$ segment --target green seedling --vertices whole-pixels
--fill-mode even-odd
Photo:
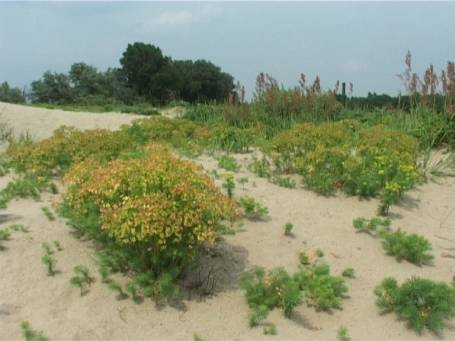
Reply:
[[[15,224],[10,226],[9,225],[9,229],[13,230],[13,231],[26,233],[30,232],[29,228],[24,226],[25,225],[19,224]]]
[[[342,326],[337,331],[337,337],[338,341],[349,341],[352,339],[349,336],[347,328]]]
[[[53,243],[55,247],[58,251],[62,251],[63,249],[59,241],[55,240]]]
[[[55,268],[56,260],[49,254],[44,254],[41,259],[43,264],[46,266],[48,276],[54,276],[56,273]]]
[[[254,220],[259,220],[264,218],[268,213],[268,209],[253,198],[248,196],[244,196],[239,199],[239,205],[243,208],[245,216],[249,219]]]
[[[27,321],[22,321],[20,325],[24,339],[27,341],[47,341],[47,339],[42,332],[39,332],[32,329],[30,323]]]
[[[235,185],[234,178],[233,174],[229,173],[228,173],[224,175],[224,177],[225,179],[222,185],[226,190],[229,197],[232,198],[234,189],[235,189]]]
[[[292,231],[294,226],[293,225],[292,223],[286,223],[284,226],[284,235],[287,236],[291,236],[293,235]]]
[[[123,289],[121,285],[111,280],[109,283],[107,283],[109,289],[116,293],[117,295],[117,299],[124,299],[128,297],[128,296]]]
[[[343,277],[350,278],[355,278],[355,270],[352,268],[345,268],[347,269],[343,270],[342,275]]]
[[[55,220],[55,216],[54,215],[50,210],[50,209],[46,207],[42,207],[41,209],[45,215],[48,219],[49,221],[53,221]]]

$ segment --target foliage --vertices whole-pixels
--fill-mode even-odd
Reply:
[[[416,265],[428,264],[433,258],[432,254],[427,253],[432,250],[431,244],[428,240],[421,236],[416,234],[409,234],[398,229],[397,231],[385,233],[383,237],[383,247],[387,253],[394,256],[399,260],[404,259]]]
[[[355,229],[359,232],[364,232],[370,234],[375,235],[380,232],[389,228],[391,223],[390,219],[383,219],[378,217],[374,217],[370,219],[367,219],[362,217],[358,217],[353,220],[353,225]]]
[[[323,264],[313,263],[315,264],[301,265],[300,271],[294,275],[295,280],[298,284],[300,289],[305,292],[305,298],[308,304],[315,307],[319,310],[327,311],[332,309],[341,307],[341,301],[348,289],[347,288],[342,277],[338,277],[330,275],[330,268],[327,264]]]
[[[80,292],[81,296],[82,296],[88,292],[88,287],[94,282],[94,278],[90,276],[88,268],[87,268],[83,266],[79,265],[75,267],[74,266],[74,271],[75,275],[70,280],[71,285],[72,285],[80,289]]]
[[[111,280],[111,281],[107,283],[108,288],[117,294],[117,299],[124,299],[128,297],[128,296],[123,289],[121,285]]]
[[[455,288],[453,284],[449,285],[443,282],[437,282],[427,279],[414,277],[406,281],[400,286],[394,278],[387,278],[374,290],[377,297],[376,303],[382,312],[395,312],[402,319],[407,321],[410,327],[419,333],[425,328],[438,334],[442,332],[446,325],[446,321],[452,320],[455,316]]]
[[[359,232],[364,232],[373,236],[377,236],[381,238],[383,247],[387,254],[395,256],[399,262],[402,258],[414,264],[419,265],[428,264],[434,257],[428,253],[432,249],[431,244],[427,239],[422,236],[407,233],[400,230],[392,231],[390,229],[390,219],[374,218],[370,219],[360,218],[354,219],[353,224],[354,228]]]
[[[42,257],[41,259],[43,264],[46,266],[48,276],[54,276],[56,273],[55,267],[56,261],[54,257],[52,257],[52,255],[48,253],[45,253]]]
[[[350,278],[355,278],[355,270],[352,268],[345,268],[347,269],[343,270],[342,275],[343,277]]]
[[[289,177],[277,175],[273,175],[271,179],[271,182],[279,186],[287,188],[295,188],[296,186],[296,182],[292,179]]]
[[[284,235],[287,236],[292,236],[293,224],[288,222],[288,223],[285,224],[283,228],[284,230]]]
[[[224,173],[224,181],[222,185],[222,187],[226,189],[229,199],[233,197],[233,192],[235,188],[234,176],[230,173],[226,173],[225,175]]]
[[[47,339],[42,332],[40,332],[33,330],[29,322],[27,321],[22,321],[20,325],[24,339],[27,341],[46,341]]]
[[[267,158],[264,156],[260,159],[254,156],[251,163],[249,164],[249,168],[253,173],[259,177],[266,178],[270,178],[272,173],[271,169],[271,165]]]
[[[349,194],[365,197],[381,196],[380,212],[387,215],[390,205],[397,203],[405,191],[413,187],[420,179],[416,166],[416,141],[407,135],[378,126],[364,128],[358,122],[346,120],[332,123],[322,123],[317,125],[309,123],[298,125],[277,135],[272,141],[272,158],[278,170],[285,173],[294,172],[300,174],[308,187],[323,194],[329,194],[340,188]]]
[[[251,309],[249,323],[251,327],[261,324],[268,326],[264,322],[270,311],[276,308],[282,309],[285,317],[290,318],[294,309],[304,301],[320,310],[328,310],[341,307],[341,299],[345,296],[347,289],[342,278],[330,275],[330,270],[329,265],[313,263],[306,265],[301,265],[299,270],[294,274],[290,274],[283,268],[276,268],[267,272],[262,268],[258,267],[244,274],[241,279],[240,284],[245,291],[246,301]]]
[[[28,172],[33,175],[40,176],[48,176],[56,172],[61,175],[74,163],[93,158],[99,161],[108,161],[118,157],[120,153],[133,148],[131,138],[124,132],[113,132],[106,130],[100,130],[80,131],[74,128],[63,126],[56,130],[52,137],[35,143],[22,143],[12,144],[8,149],[6,153],[12,166],[16,171],[23,172]]]
[[[22,91],[18,88],[14,88],[9,86],[8,82],[4,82],[0,84],[0,102],[15,103],[25,103],[25,97]]]
[[[208,176],[201,173],[199,167],[188,161],[179,160],[163,147],[156,145],[147,147],[150,154],[145,158],[112,161],[105,165],[97,165],[92,161],[82,162],[73,166],[64,178],[69,187],[64,199],[62,213],[69,218],[80,231],[95,239],[107,253],[105,258],[106,266],[115,271],[139,273],[150,272],[154,280],[159,279],[160,290],[169,291],[170,287],[167,282],[172,282],[184,268],[194,261],[202,248],[215,240],[221,220],[234,220],[238,215],[236,205],[219,191]]]
[[[49,221],[54,221],[55,219],[55,217],[51,211],[48,207],[42,207],[41,209]]]
[[[49,183],[46,178],[38,176],[30,175],[23,175],[12,181],[8,183],[6,187],[0,191],[0,207],[6,208],[8,202],[17,197],[22,198],[32,198],[36,200],[40,199],[40,191],[48,187]]]
[[[277,334],[277,330],[275,325],[273,323],[267,322],[268,323],[264,323],[264,327],[263,329],[264,335],[275,335]]]
[[[268,209],[252,197],[246,196],[244,196],[239,198],[239,204],[242,208],[246,217],[249,219],[254,220],[259,220],[264,218],[268,213]]]
[[[340,327],[337,331],[337,337],[338,341],[349,341],[352,339],[349,336],[348,332],[346,327]]]
[[[213,134],[211,139],[211,143],[213,147],[219,148],[227,152],[237,152],[242,153],[249,152],[250,147],[254,144],[254,132],[249,129],[243,129],[235,127],[227,127],[222,125],[220,126],[216,126],[213,130]]]
[[[237,163],[236,159],[230,156],[226,155],[222,155],[218,160],[218,167],[222,168],[228,171],[235,172],[236,172],[240,169],[240,165]]]
[[[249,306],[252,310],[250,317],[250,326],[256,326],[267,317],[268,313],[275,308],[282,309],[285,317],[290,318],[293,311],[303,300],[303,296],[298,284],[283,268],[277,268],[266,273],[264,269],[258,268],[251,273],[244,274],[241,281],[241,286],[245,291],[246,299]]]
[[[8,241],[11,235],[10,231],[7,229],[0,229],[0,251],[4,250],[5,248],[6,247],[2,245],[2,241]]]

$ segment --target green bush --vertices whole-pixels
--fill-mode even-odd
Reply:
[[[294,275],[295,280],[299,285],[300,290],[304,291],[307,303],[319,310],[327,311],[336,308],[341,308],[341,302],[348,290],[343,278],[330,275],[330,267],[326,264],[317,264],[302,265],[300,271]]]
[[[434,257],[428,253],[432,250],[431,243],[423,237],[416,234],[409,234],[402,231],[398,230],[394,232],[388,232],[384,234],[382,243],[384,248],[388,254],[395,256],[399,260],[404,259],[416,265],[428,264]]]
[[[112,161],[105,165],[98,165],[92,161],[81,162],[73,166],[64,178],[69,187],[64,199],[61,211],[79,231],[94,239],[103,251],[104,271],[110,272],[116,271],[139,274],[149,272],[153,280],[158,281],[160,292],[170,293],[172,287],[166,283],[176,279],[184,269],[196,260],[197,256],[206,245],[216,240],[222,220],[234,220],[238,216],[237,205],[218,190],[209,177],[200,172],[200,167],[189,161],[183,161],[176,158],[166,149],[157,144],[146,148],[150,155],[144,158]]]
[[[282,309],[285,317],[290,318],[293,310],[302,302],[303,296],[298,284],[283,268],[279,268],[272,270],[267,273],[261,268],[257,268],[253,272],[245,274],[241,280],[241,286],[245,291],[246,299],[249,306],[252,310],[250,317],[250,326],[256,326],[266,318],[269,312],[275,308]]]
[[[222,168],[228,171],[235,172],[237,172],[240,168],[240,166],[234,158],[227,155],[223,155],[219,158],[218,159],[218,167]]]
[[[395,312],[401,319],[406,320],[411,328],[420,333],[426,328],[431,331],[440,334],[446,326],[446,321],[452,320],[455,316],[455,288],[454,284],[450,285],[442,282],[435,282],[429,279],[417,278],[412,278],[406,281],[400,286],[394,278],[387,278],[374,290],[377,297],[376,303],[382,312]]]
[[[359,218],[354,219],[353,224],[354,228],[359,232],[364,232],[382,239],[382,244],[384,249],[388,254],[396,257],[398,261],[404,259],[414,264],[419,265],[428,264],[434,257],[428,253],[432,250],[431,243],[423,237],[416,234],[409,234],[400,230],[392,231],[390,229],[390,220],[375,217],[371,219]]]
[[[268,213],[268,209],[260,203],[255,200],[254,198],[248,196],[244,196],[239,198],[239,205],[243,208],[245,216],[249,219],[254,220],[259,220],[264,218]]]
[[[358,122],[348,120],[332,123],[310,124],[311,123],[300,124],[282,132],[273,138],[271,155],[278,171],[285,173],[296,173],[301,174],[306,186],[322,194],[330,194],[339,188],[349,194],[364,197],[374,197],[379,196],[381,200],[380,213],[387,214],[390,206],[397,203],[404,192],[413,187],[421,179],[416,167],[417,157],[417,147],[416,140],[402,133],[390,130],[382,126],[362,127]]]

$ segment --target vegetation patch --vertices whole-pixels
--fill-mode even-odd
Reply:
[[[171,283],[195,260],[203,247],[214,241],[218,234],[220,225],[223,220],[234,220],[238,215],[236,204],[219,191],[208,176],[201,173],[199,167],[188,161],[179,160],[163,147],[155,145],[147,148],[151,155],[144,158],[112,161],[105,165],[95,165],[92,161],[82,162],[73,166],[65,177],[65,181],[69,186],[61,210],[64,216],[68,217],[80,232],[96,240],[103,249],[104,267],[109,271],[138,274],[150,274],[148,286],[153,286],[151,282],[157,280],[163,290],[166,286],[166,279]]]
[[[363,232],[381,238],[384,250],[390,255],[395,256],[398,261],[404,259],[414,264],[419,265],[429,264],[434,257],[429,253],[432,249],[431,243],[425,237],[415,234],[410,234],[401,230],[391,231],[389,227],[390,225],[390,220],[378,218],[375,217],[371,219],[359,218],[354,219],[353,224],[355,229],[359,232]]]
[[[446,326],[446,322],[452,320],[455,316],[455,283],[449,285],[443,282],[435,282],[429,279],[417,278],[412,278],[399,285],[394,278],[387,278],[374,290],[377,297],[377,305],[382,312],[395,312],[402,319],[406,321],[411,328],[420,333],[426,328],[435,333],[440,334]]]

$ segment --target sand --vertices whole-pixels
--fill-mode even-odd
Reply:
[[[96,270],[93,247],[90,242],[76,239],[61,218],[50,223],[44,215],[40,207],[50,207],[59,196],[46,194],[38,201],[21,199],[11,202],[7,209],[0,210],[0,229],[16,223],[30,227],[30,233],[14,232],[10,241],[3,243],[8,248],[0,253],[0,341],[22,340],[19,323],[25,319],[36,329],[42,331],[51,340],[192,340],[195,332],[204,340],[248,340],[261,339],[290,340],[336,340],[336,331],[341,326],[347,327],[352,340],[437,340],[436,336],[426,332],[418,336],[393,314],[380,315],[374,303],[373,289],[384,277],[393,276],[401,281],[416,275],[438,280],[450,281],[455,273],[455,243],[455,178],[441,178],[428,182],[406,194],[401,204],[392,208],[391,215],[394,226],[424,235],[433,243],[434,265],[418,267],[404,261],[399,263],[392,257],[385,255],[379,241],[367,235],[355,233],[351,221],[356,217],[370,217],[375,214],[378,204],[377,200],[362,200],[340,194],[330,197],[324,197],[302,188],[290,189],[279,187],[253,175],[245,168],[251,155],[234,155],[243,166],[236,178],[247,176],[250,181],[244,186],[237,184],[235,196],[249,194],[264,203],[269,208],[269,217],[264,221],[252,222],[245,220],[241,230],[234,235],[226,237],[207,262],[219,269],[220,283],[214,296],[202,297],[197,293],[177,305],[156,306],[151,300],[137,304],[130,300],[117,300],[115,296],[101,281]],[[237,281],[240,273],[256,265],[267,267],[283,266],[293,272],[298,266],[297,253],[302,250],[321,248],[334,273],[338,274],[347,267],[355,268],[356,278],[347,280],[350,297],[343,301],[343,309],[328,314],[303,305],[299,306],[290,320],[285,319],[280,311],[273,311],[268,319],[277,325],[277,336],[264,336],[261,328],[248,328],[249,309]],[[7,122],[17,133],[27,130],[37,139],[46,137],[61,124],[73,125],[82,129],[100,127],[114,129],[135,118],[129,115],[79,113],[40,109],[0,103],[0,122]],[[86,265],[97,278],[87,295],[81,297],[78,290],[70,286],[69,280],[73,273],[73,266]],[[42,255],[41,243],[58,240],[64,249],[56,254],[58,273],[53,277],[48,277],[40,259]],[[196,161],[209,170],[217,168],[217,162],[210,156],[201,156]],[[294,223],[294,238],[284,236],[282,226],[288,222]],[[455,327],[453,323],[443,334],[445,340],[455,340]],[[8,183],[7,176],[0,179],[0,189]]]

